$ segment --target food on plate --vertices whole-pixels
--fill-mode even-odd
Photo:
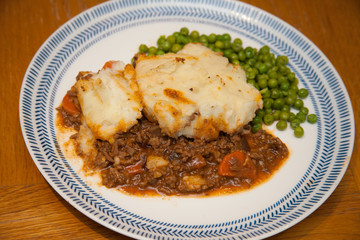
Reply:
[[[186,136],[191,138],[216,139],[220,131],[232,134],[239,131],[242,127],[253,119],[256,110],[262,107],[262,100],[260,92],[254,87],[246,82],[245,72],[238,66],[229,64],[228,59],[200,44],[188,43],[178,54],[172,53],[156,56],[150,56],[140,55],[136,62],[136,77],[144,106],[144,113],[147,118],[158,123],[163,132],[172,137]]]
[[[132,66],[116,61],[107,62],[99,72],[80,72],[74,85],[67,93],[58,109],[60,122],[65,127],[77,131],[71,138],[76,147],[76,154],[82,158],[84,165],[83,169],[89,173],[100,174],[104,186],[111,188],[119,188],[129,193],[138,194],[158,193],[168,195],[180,195],[222,193],[234,192],[254,186],[266,180],[278,169],[288,156],[288,149],[280,139],[261,129],[254,131],[250,123],[262,105],[261,93],[252,85],[246,82],[245,73],[239,66],[230,64],[227,58],[199,44],[190,43],[182,48],[181,52],[155,56],[136,55]]]
[[[83,72],[74,86],[86,125],[90,128],[95,137],[104,140],[113,141],[113,135],[119,131],[126,131],[136,124],[138,119],[142,117],[142,106],[137,85],[135,82],[135,71],[132,65],[123,63],[119,61],[108,61],[100,71],[96,73],[90,72]],[[69,111],[65,109],[68,113],[72,114],[73,110]]]
[[[162,55],[169,52],[178,53],[188,42],[200,43],[214,51],[221,53],[235,66],[239,65],[246,73],[247,82],[251,84],[260,91],[263,99],[263,109],[258,110],[255,117],[251,123],[253,133],[262,128],[263,124],[267,125],[271,125],[276,122],[276,126],[278,130],[286,130],[289,123],[294,132],[295,137],[302,137],[304,133],[303,128],[299,125],[306,121],[313,124],[317,122],[317,118],[315,114],[309,114],[309,109],[304,104],[303,100],[309,95],[309,91],[304,88],[299,89],[298,84],[299,80],[287,65],[289,61],[287,56],[275,56],[266,45],[258,49],[248,46],[243,48],[242,40],[238,38],[232,39],[229,33],[219,34],[212,33],[208,35],[202,34],[195,30],[190,32],[188,28],[184,27],[179,31],[167,36],[161,35],[157,41],[157,47],[153,46],[149,47],[143,43],[139,47],[139,52],[148,55],[146,56]],[[295,115],[294,110],[298,111]]]

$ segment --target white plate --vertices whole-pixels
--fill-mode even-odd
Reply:
[[[323,203],[335,189],[345,172],[351,157],[354,140],[354,119],[351,104],[346,90],[340,77],[329,61],[319,49],[298,31],[279,19],[261,10],[240,2],[213,0],[206,0],[199,2],[190,0],[168,1],[125,1],[105,2],[75,17],[53,33],[37,52],[29,66],[23,81],[20,99],[20,118],[23,135],[32,158],[43,175],[53,188],[66,200],[84,214],[110,229],[135,238],[146,239],[203,239],[264,238],[275,234],[292,226],[306,217]],[[151,44],[155,45],[158,36],[178,31],[183,26],[208,34],[229,32],[233,38],[240,37],[246,46],[259,47],[267,43],[275,54],[287,55],[290,61],[289,66],[296,73],[302,87],[309,89],[310,94],[305,103],[320,118],[316,125],[304,124],[305,134],[301,140],[293,137],[292,131],[275,132],[288,146],[291,152],[290,158],[270,180],[252,190],[230,195],[205,198],[183,197],[156,197],[146,198],[130,196],[101,187],[82,175],[76,160],[65,157],[61,144],[57,140],[57,131],[54,124],[56,113],[55,109],[59,104],[66,91],[74,84],[77,73],[82,70],[98,71],[107,60],[121,60],[128,63],[141,43]]]

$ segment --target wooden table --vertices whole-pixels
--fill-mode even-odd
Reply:
[[[61,25],[79,13],[101,2],[100,0],[3,0],[0,3],[0,28],[2,32],[0,39],[0,107],[2,111],[0,117],[0,239],[40,238],[73,239],[130,239],[125,236],[116,233],[91,220],[79,212],[59,196],[44,179],[36,167],[27,150],[20,129],[18,107],[20,89],[23,77],[30,61],[43,42]],[[322,206],[307,218],[293,227],[277,235],[273,239],[360,239],[360,158],[358,148],[359,143],[360,99],[358,95],[360,88],[359,72],[360,68],[359,46],[360,32],[360,0],[247,0],[246,1],[275,15],[284,20],[304,34],[320,48],[333,64],[342,78],[350,95],[354,109],[356,126],[355,145],[350,165],[343,179],[336,190]]]

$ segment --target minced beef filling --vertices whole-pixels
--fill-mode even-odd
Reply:
[[[93,170],[100,171],[103,185],[110,188],[120,187],[129,192],[156,191],[168,195],[174,195],[194,193],[205,193],[226,188],[237,189],[248,188],[268,178],[281,164],[288,155],[288,150],[285,144],[275,137],[263,130],[253,133],[249,130],[249,126],[245,127],[242,133],[232,135],[221,133],[216,140],[210,141],[180,137],[176,139],[163,134],[159,126],[155,123],[150,122],[145,118],[141,118],[139,122],[126,133],[120,132],[115,135],[113,144],[102,140],[96,140],[95,147],[98,152],[95,159],[84,159],[86,167]],[[235,162],[229,170],[240,173],[235,176],[223,175],[219,174],[219,166],[224,157],[239,150],[247,155],[244,165]],[[66,112],[62,106],[58,110],[65,126],[72,127],[78,131],[81,124],[81,110],[79,115],[73,116]],[[67,92],[76,106],[80,109],[75,90],[71,90]],[[230,158],[230,162],[235,160]]]
[[[68,113],[64,110],[63,106],[61,106],[57,108],[57,109],[61,116],[63,121],[63,124],[68,127],[72,127],[76,130],[78,131],[80,127],[81,123],[81,113],[79,110],[79,114],[72,115]],[[67,93],[70,97],[71,100],[77,108],[77,109],[81,109],[80,104],[77,97],[77,93],[75,89],[75,88],[70,89]]]
[[[197,139],[190,139],[183,137],[176,139],[169,137],[162,133],[158,125],[143,118],[128,133],[117,133],[113,145],[106,141],[97,140],[96,147],[99,151],[97,159],[104,163],[101,172],[104,185],[110,188],[121,186],[134,187],[138,189],[150,188],[169,195],[185,193],[200,193],[221,188],[235,186],[247,188],[256,183],[258,179],[262,179],[272,173],[287,155],[288,151],[285,145],[278,139],[262,130],[254,134],[249,131],[243,131],[247,134],[236,134],[232,136],[225,134],[221,134],[218,139],[209,142]],[[256,174],[251,177],[237,177],[219,176],[218,167],[224,156],[237,150],[242,150],[246,152],[256,167]],[[157,175],[145,167],[148,156],[160,156],[168,162],[167,166]],[[194,187],[187,186],[184,182],[184,176],[200,176],[204,181]],[[96,162],[93,167],[103,165]]]

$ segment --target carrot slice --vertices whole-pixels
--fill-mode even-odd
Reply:
[[[143,160],[141,160],[136,163],[132,165],[130,165],[126,167],[125,166],[125,171],[130,174],[138,174],[143,172],[144,171],[144,167],[145,161]]]
[[[220,163],[218,169],[218,174],[222,176],[237,177],[250,178],[254,178],[256,175],[256,169],[255,165],[249,157],[242,151],[235,151],[225,156],[224,157]]]
[[[62,103],[64,110],[71,115],[75,115],[80,113],[80,112],[75,105],[71,99],[69,94],[67,93],[64,97]]]
[[[110,68],[114,67],[112,66],[117,62],[115,61],[109,61],[105,63],[102,69],[103,70]]]

